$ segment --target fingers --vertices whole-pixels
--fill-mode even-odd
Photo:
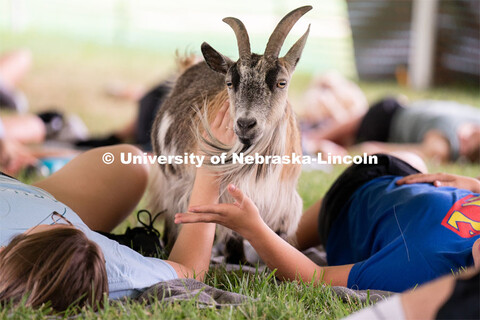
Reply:
[[[227,140],[232,143],[233,143],[233,139],[235,136],[234,130],[233,129],[234,125],[233,123],[233,119],[230,118],[230,116],[228,116],[229,121],[228,122],[226,126],[228,128],[227,133]]]
[[[446,181],[435,180],[433,183],[434,186],[437,187],[446,187],[448,186],[453,187],[457,187],[457,184],[455,182],[451,181],[452,182]]]
[[[223,203],[221,204],[201,205],[188,208],[188,211],[194,213],[214,213],[218,215],[223,215],[229,211],[236,208],[231,205],[232,204]]]
[[[432,183],[436,181],[447,181],[448,177],[448,175],[441,173],[438,173],[434,174],[415,174],[407,176],[401,179],[396,182],[397,185],[409,184],[418,183]]]
[[[218,111],[213,122],[212,122],[210,126],[214,137],[226,145],[230,145],[234,143],[235,135],[233,129],[233,122],[230,116],[229,108],[229,104],[228,99]]]
[[[230,102],[226,101],[223,107],[225,112],[224,112],[222,121],[219,128],[222,133],[222,142],[228,145],[232,143],[233,143],[232,139],[234,135],[233,128],[233,121],[230,116],[229,107],[229,103]]]
[[[223,123],[225,120],[225,118],[228,113],[227,111],[229,105],[227,100],[222,106],[217,113],[213,122],[211,126],[214,128],[218,128],[222,127]]]
[[[229,184],[227,188],[228,190],[228,191],[237,202],[243,202],[243,200],[245,197],[245,196],[241,190],[237,188],[236,187],[234,184]]]
[[[222,107],[223,111],[223,116],[221,126],[224,127],[228,127],[228,126],[231,121],[231,119],[230,114],[228,109],[229,105],[228,99]]]
[[[250,208],[255,206],[251,200],[251,199],[246,196],[240,189],[236,188],[233,184],[229,184],[227,189],[230,194],[235,200],[235,204],[241,208],[250,209]]]
[[[231,196],[233,197],[235,201],[234,205],[225,203],[219,204],[205,205],[195,206],[188,208],[188,212],[201,213],[214,213],[222,216],[232,212],[235,210],[238,210],[238,207],[248,209],[255,206],[251,200],[239,189],[234,186],[233,184],[229,184],[227,189]]]
[[[204,213],[200,214],[194,213],[177,213],[174,220],[175,224],[201,223],[217,223],[219,222],[219,218],[218,214],[210,213]]]
[[[405,177],[397,181],[398,185],[406,184],[419,183],[432,183],[436,187],[452,187],[469,190],[476,192],[480,191],[480,185],[479,181],[473,178],[456,175],[452,174],[442,173],[437,173],[435,174],[418,174]]]

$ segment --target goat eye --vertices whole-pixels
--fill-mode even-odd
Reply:
[[[227,81],[226,84],[229,89],[231,89],[233,85],[231,81]]]
[[[279,88],[283,88],[287,85],[287,81],[283,80],[281,80],[277,82],[276,86]]]

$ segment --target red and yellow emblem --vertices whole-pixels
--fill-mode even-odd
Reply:
[[[464,238],[470,238],[480,234],[480,196],[469,195],[457,201],[451,208],[442,221],[442,225]]]

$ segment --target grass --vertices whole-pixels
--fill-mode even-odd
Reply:
[[[107,46],[32,33],[13,36],[0,31],[0,51],[17,47],[30,47],[34,56],[34,68],[22,84],[22,89],[29,97],[32,111],[44,110],[54,106],[62,112],[80,114],[93,134],[103,134],[119,128],[135,115],[136,109],[135,104],[110,98],[104,94],[105,85],[117,81],[132,84],[153,85],[173,72],[172,53],[142,50],[129,47]],[[357,301],[343,302],[327,288],[315,288],[309,285],[279,282],[269,273],[252,274],[239,272],[231,273],[219,270],[210,272],[206,282],[218,288],[240,293],[257,299],[239,307],[218,309],[212,308],[200,308],[193,302],[181,302],[173,304],[154,303],[148,307],[141,303],[130,301],[123,303],[113,302],[97,314],[90,310],[81,310],[81,317],[109,319],[128,318],[149,319],[153,318],[172,319],[184,318],[193,319],[246,319],[250,318],[273,319],[340,318],[362,307]],[[480,96],[478,88],[438,88],[423,92],[418,92],[400,87],[393,83],[359,83],[371,102],[385,95],[405,94],[412,100],[425,98],[438,99],[451,99],[478,106]],[[311,172],[303,173],[298,186],[306,208],[322,196],[345,167],[335,166],[332,172]],[[0,309],[0,319],[9,318],[42,319],[50,313],[48,307],[38,310],[21,307]],[[431,171],[442,171],[473,176],[480,175],[480,166],[455,164],[444,166],[429,165]],[[295,76],[291,90],[294,104],[310,81],[311,74],[299,72]],[[115,230],[120,231],[133,224],[136,219],[133,215]]]
[[[256,274],[240,273],[227,273],[221,270],[211,272],[205,283],[221,289],[246,295],[255,298],[239,307],[226,307],[218,309],[209,307],[201,308],[193,301],[170,303],[166,304],[153,300],[150,305],[133,301],[119,302],[113,301],[97,314],[91,309],[80,309],[80,318],[123,319],[149,319],[153,318],[170,319],[270,319],[301,319],[316,318],[325,319],[340,318],[360,309],[363,305],[356,301],[345,303],[337,297],[326,287],[316,288],[309,284],[297,284],[290,282],[278,282],[272,273],[262,272]],[[48,315],[51,309],[47,307],[38,310],[22,307],[0,309],[0,319],[11,318],[42,319]],[[64,316],[67,317],[73,314],[73,310],[69,310]]]

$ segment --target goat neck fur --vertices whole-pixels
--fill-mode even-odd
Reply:
[[[277,57],[288,33],[298,19],[312,8],[308,5],[292,11],[281,20],[270,37],[263,56],[251,52],[248,34],[242,22],[235,18],[224,18],[225,22],[231,26],[235,33],[239,50],[239,59],[235,62],[222,55],[205,42],[201,48],[205,60],[190,67],[178,78],[171,93],[159,110],[152,129],[152,138],[154,150],[157,155],[179,155],[194,152],[200,148],[208,155],[218,155],[226,151],[229,155],[242,152],[246,155],[284,155],[301,154],[300,138],[294,114],[287,100],[288,84],[299,60],[309,32],[309,27],[305,33],[281,59]],[[291,236],[296,229],[302,210],[302,202],[296,190],[297,181],[301,171],[301,165],[291,164],[234,164],[230,161],[223,165],[211,166],[217,172],[221,183],[220,202],[232,202],[225,190],[228,183],[233,183],[250,197],[258,207],[264,221],[274,230]],[[163,165],[155,180],[160,195],[156,197],[156,208],[168,210],[170,239],[174,238],[173,214],[186,211],[195,175],[195,167],[187,165]],[[233,146],[226,146],[212,136],[208,125],[227,98],[230,102],[229,112],[234,122],[234,129],[237,139]],[[218,235],[224,240],[236,236],[229,230],[223,229]],[[208,138],[203,138],[200,133],[205,130]]]

